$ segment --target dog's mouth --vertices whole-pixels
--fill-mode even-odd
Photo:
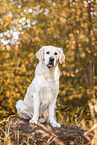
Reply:
[[[54,64],[50,63],[46,65],[49,69],[50,68],[54,67]]]

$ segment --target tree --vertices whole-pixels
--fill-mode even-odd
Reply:
[[[97,86],[96,82],[97,78],[97,70],[96,72],[97,64],[97,34],[97,25],[96,21],[97,17],[97,2],[85,0],[77,1],[65,0],[67,1],[57,0],[52,1],[44,0],[39,1],[23,0],[6,0],[0,1],[0,16],[1,14],[0,33],[1,41],[0,46],[1,72],[0,72],[2,76],[1,81],[1,96],[0,100],[1,106],[1,117],[16,113],[15,107],[14,107],[17,100],[24,97],[26,90],[34,76],[34,71],[37,64],[35,53],[39,50],[41,46],[46,45],[53,45],[58,47],[62,47],[64,52],[66,55],[66,60],[60,68],[61,70],[60,91],[57,104],[58,108],[57,113],[59,119],[63,117],[64,121],[68,120],[68,116],[73,116],[76,111],[78,107],[85,107],[86,105],[86,111],[87,113],[88,100],[95,97],[97,94]],[[82,108],[77,111],[81,112]],[[64,110],[69,110],[65,112]]]

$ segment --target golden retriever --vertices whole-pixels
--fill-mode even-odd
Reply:
[[[36,68],[35,72],[35,76],[27,90],[24,100],[19,100],[16,104],[16,108],[18,113],[21,118],[28,119],[32,119],[28,122],[37,124],[37,121],[43,122],[46,120],[41,119],[42,114],[45,114],[46,118],[45,119],[54,127],[60,127],[62,126],[58,123],[57,122],[55,118],[55,113],[56,101],[59,90],[59,81],[60,71],[58,67],[58,63],[62,63],[65,59],[65,55],[64,55],[62,50],[63,49],[52,46],[44,46],[36,53],[36,57],[39,59],[39,63]]]

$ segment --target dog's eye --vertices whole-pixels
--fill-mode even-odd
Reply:
[[[54,55],[58,55],[57,51],[56,53],[55,51]]]
[[[48,52],[47,50],[46,54],[50,54],[49,50]]]

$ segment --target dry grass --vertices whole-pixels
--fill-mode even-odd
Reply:
[[[2,126],[6,125],[7,130],[5,132],[1,127],[0,129],[3,133],[4,134],[4,138],[3,136],[2,138],[0,134],[0,145],[3,144],[4,145],[13,145],[11,141],[10,136],[11,132],[10,131],[10,127],[12,123],[12,122],[15,118],[14,119],[14,115],[9,116],[7,119],[2,119],[4,120],[0,121],[0,125]],[[2,143],[2,142],[3,142],[4,143]]]
[[[97,145],[97,119],[95,114],[97,114],[97,100],[93,99],[92,98],[91,102],[88,103],[90,109],[91,119],[89,122],[90,129],[86,132],[85,131],[84,136],[88,139],[86,140],[90,140],[88,141],[92,144],[90,145]],[[92,142],[89,136],[92,135],[93,137]],[[85,121],[84,122],[84,126],[86,126]],[[92,132],[93,130],[94,134],[90,132]]]

